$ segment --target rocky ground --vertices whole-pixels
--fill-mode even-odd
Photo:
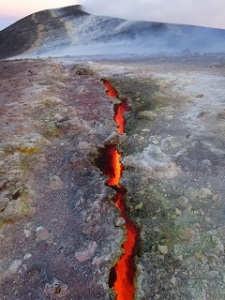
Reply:
[[[1,95],[0,158],[1,156],[0,187],[1,192],[0,205],[0,299],[79,299],[109,299],[109,292],[107,284],[109,271],[119,252],[123,231],[115,227],[117,211],[109,200],[113,193],[105,184],[105,179],[97,168],[90,161],[89,157],[116,128],[113,119],[113,107],[106,95],[101,81],[90,74],[89,70],[72,65],[67,67],[56,61],[38,61],[6,61],[0,63],[1,73],[0,85]]]
[[[224,56],[194,55],[181,58],[155,58],[136,61],[98,61],[74,65],[73,59],[21,60],[0,62],[1,119],[0,142],[0,282],[1,290],[0,299],[20,300],[33,299],[114,299],[107,285],[109,271],[119,254],[124,231],[116,209],[111,201],[113,191],[105,185],[105,178],[93,163],[99,149],[117,129],[113,119],[113,102],[106,95],[100,79],[107,78],[118,90],[120,97],[126,97],[133,110],[126,114],[126,133],[120,140],[118,146],[123,154],[124,171],[122,181],[127,190],[126,200],[130,210],[130,215],[140,228],[140,244],[136,261],[138,267],[136,289],[136,299],[141,300],[169,299],[221,300],[225,298],[224,234],[225,230],[224,212],[225,208],[224,167],[225,147],[225,111]]]
[[[225,141],[224,137],[225,127],[225,101],[224,66],[222,57],[194,57],[180,59],[158,59],[141,62],[123,64],[113,62],[105,64],[95,64],[96,68],[105,75],[110,73],[111,80],[118,89],[123,97],[127,97],[129,102],[133,106],[133,111],[127,115],[127,140],[121,147],[124,154],[123,162],[126,169],[123,176],[123,185],[128,189],[127,200],[129,204],[131,216],[141,228],[141,236],[139,254],[137,258],[138,270],[136,299],[193,299],[197,300],[219,299],[225,299],[224,235],[225,231],[224,213],[225,203],[224,173]]]

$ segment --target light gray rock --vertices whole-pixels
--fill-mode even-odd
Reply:
[[[209,188],[204,188],[204,187],[200,189],[198,193],[198,197],[202,199],[206,198],[210,196],[212,196],[212,194],[211,190],[207,189]]]
[[[158,245],[158,250],[161,254],[166,255],[168,252],[168,246],[164,245]]]
[[[13,275],[17,273],[22,264],[22,260],[14,260],[8,269],[7,272],[9,275]]]
[[[49,179],[49,188],[52,190],[59,190],[63,188],[64,186],[64,185],[59,176],[53,175],[55,176],[51,176]]]
[[[148,147],[144,148],[144,150],[134,155],[130,155],[124,158],[123,160],[123,164],[128,167],[133,167],[143,169],[147,171],[147,175],[148,177],[157,178],[173,178],[177,176],[180,172],[180,168],[173,162],[170,159],[165,153],[164,154],[160,148],[160,147],[153,145],[149,145]]]
[[[6,197],[0,197],[0,212],[4,211],[4,210],[7,206],[9,201]]]
[[[142,111],[140,112],[139,112],[137,117],[139,118],[137,119],[146,119],[151,121],[155,120],[157,116],[154,112],[150,111]]]
[[[96,250],[98,246],[98,245],[95,241],[89,243],[86,249],[80,251],[76,251],[75,254],[76,259],[80,262],[84,262],[91,259],[93,257]]]
[[[45,286],[44,293],[51,299],[60,298],[64,298],[68,293],[68,285],[63,283],[59,280],[58,279],[54,279],[52,283],[47,283]]]
[[[52,236],[52,234],[45,228],[41,226],[39,227],[37,227],[35,231],[36,235],[37,242],[38,241],[42,241],[50,239]]]

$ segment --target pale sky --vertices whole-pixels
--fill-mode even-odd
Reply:
[[[41,10],[66,6],[78,4],[80,4],[80,0],[0,0],[0,30],[14,22],[28,15]]]
[[[0,30],[9,25],[13,22],[27,15],[40,10],[78,4],[82,4],[85,10],[96,15],[102,15],[113,16],[127,19],[157,21],[174,23],[198,25],[221,28],[225,28],[225,0],[135,0],[82,0],[0,0]]]
[[[80,3],[78,2],[80,1],[72,0],[0,0],[0,15],[24,16],[25,16],[34,12],[37,11],[50,8],[54,8],[58,7],[67,6]]]

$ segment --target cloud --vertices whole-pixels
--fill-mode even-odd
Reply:
[[[144,20],[164,22],[186,24],[200,25],[204,26],[225,28],[225,20],[224,18],[225,4],[224,0],[173,0],[139,0],[135,2],[130,0],[111,0],[109,3],[104,0],[81,0],[81,3],[86,11],[94,14],[101,15],[113,16],[121,18],[139,20]]]

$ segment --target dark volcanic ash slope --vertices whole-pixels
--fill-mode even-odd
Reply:
[[[131,21],[115,18],[90,15],[82,10],[80,5],[59,9],[42,11],[29,16],[12,25],[0,32],[0,58],[2,59],[20,54],[24,57],[37,56],[60,56],[69,55],[73,56],[96,55],[149,55],[161,53],[172,54],[179,54],[189,52],[197,52],[201,53],[214,52],[224,52],[225,48],[225,32],[224,30],[185,25],[178,25],[162,23],[138,21]]]

